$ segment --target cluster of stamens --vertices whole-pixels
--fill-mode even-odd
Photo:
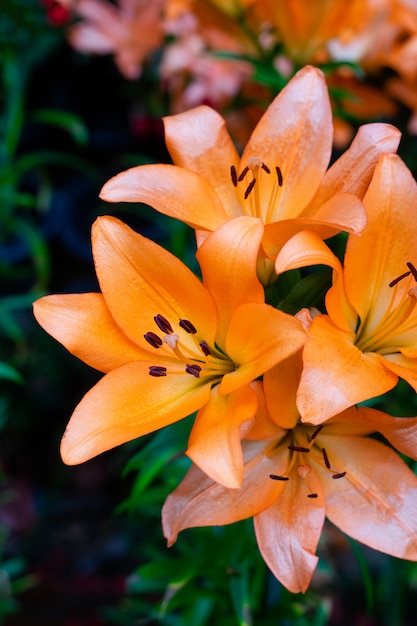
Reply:
[[[204,340],[197,339],[197,330],[190,320],[184,319],[179,319],[178,323],[178,327],[194,338],[192,339],[196,350],[191,350],[181,342],[179,334],[175,332],[173,327],[169,320],[160,314],[156,314],[153,319],[156,325],[163,334],[162,338],[157,332],[149,331],[144,334],[144,338],[149,345],[155,349],[159,349],[165,345],[174,353],[180,362],[184,364],[184,371],[194,377],[199,379],[202,374],[215,378],[220,376],[232,370],[231,364],[227,359],[216,350],[209,347],[208,343]],[[149,366],[149,375],[155,377],[163,377],[168,375],[168,371],[166,366],[156,365]]]
[[[409,288],[405,290],[404,295],[397,305],[397,285],[408,277],[410,281],[417,282],[417,270],[411,262],[407,262],[408,270],[390,282],[388,286],[393,289],[392,297],[387,307],[384,315],[376,326],[368,333],[366,330],[366,324],[361,325],[358,330],[355,345],[364,352],[369,351],[379,352],[381,354],[392,352],[394,336],[408,331],[406,323],[414,309],[417,299],[417,286],[411,286],[411,282],[409,282]]]
[[[313,448],[317,445],[315,441],[319,433],[322,429],[324,425],[320,425],[315,429],[306,445],[290,444],[287,447],[291,452],[297,453],[292,455],[292,457],[288,467],[287,474],[290,474],[297,460],[299,454],[313,454],[315,459],[316,460],[323,463],[326,469],[331,473],[332,479],[337,480],[343,478],[346,474],[346,472],[340,472],[333,469],[326,450],[323,446],[320,450],[320,456],[315,453]],[[296,471],[299,478],[304,480],[307,479],[312,469],[310,464],[306,463],[299,463],[296,466]],[[282,475],[270,474],[268,478],[279,481],[286,481],[290,480],[290,475]],[[308,498],[314,499],[318,498],[318,493],[312,492],[307,495]]]
[[[232,183],[236,188],[247,179],[248,174],[251,173],[252,177],[248,182],[244,182],[246,186],[243,193],[243,199],[246,200],[251,196],[252,201],[253,191],[262,172],[268,175],[272,174],[271,169],[257,157],[249,157],[248,164],[238,175],[235,165],[231,166],[230,171]],[[264,218],[264,222],[272,221],[272,216],[276,200],[276,194],[279,188],[283,187],[283,175],[279,166],[275,166],[276,183],[274,186],[274,190],[270,199],[267,207],[260,206],[260,201],[259,196],[256,196],[251,204],[250,213],[255,216]]]

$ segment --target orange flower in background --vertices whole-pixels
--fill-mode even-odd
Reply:
[[[297,232],[312,228],[322,237],[328,237],[342,230],[360,232],[366,223],[366,216],[360,199],[364,196],[380,153],[396,151],[399,140],[399,131],[388,124],[369,124],[361,128],[348,151],[328,170],[332,147],[332,122],[329,99],[323,74],[315,68],[307,67],[299,71],[272,103],[258,124],[240,158],[228,134],[222,116],[205,106],[164,119],[167,146],[175,165],[163,164],[138,166],[119,174],[104,185],[100,197],[111,202],[145,202],[160,212],[182,220],[199,231],[212,231],[239,214],[261,219],[265,226],[258,272],[263,283],[267,285],[271,278],[271,264],[282,245]]]
[[[331,265],[334,269],[334,283],[326,297],[327,315],[318,315],[312,320],[309,339],[303,352],[304,367],[296,400],[302,417],[307,422],[319,423],[350,406],[387,392],[395,386],[399,377],[404,379],[417,391],[417,264],[416,248],[417,234],[417,185],[407,167],[397,155],[384,155],[378,164],[364,201],[369,222],[359,237],[353,234],[349,235],[343,267],[326,246],[312,233],[301,234],[299,243],[296,237],[283,248],[277,260],[278,269],[283,270],[310,264],[313,256],[304,254],[307,247],[317,251],[315,263]]]
[[[244,477],[241,489],[229,489],[213,481],[193,465],[181,483],[167,499],[162,512],[164,534],[172,546],[180,531],[190,527],[227,524],[253,516],[257,542],[262,555],[272,572],[286,588],[295,593],[306,591],[318,562],[316,551],[326,517],[343,532],[370,547],[400,558],[417,560],[417,478],[393,448],[366,436],[377,431],[403,454],[417,459],[417,418],[394,418],[371,408],[349,409],[318,427],[299,423],[295,402],[295,391],[301,365],[294,357],[270,370],[265,386],[266,412],[261,402],[254,427],[242,441],[244,460]]]
[[[115,5],[105,0],[76,0],[71,3],[71,7],[75,16],[82,19],[68,30],[68,37],[71,44],[76,50],[84,53],[101,54],[114,54],[115,62],[121,74],[126,78],[132,80],[136,79],[141,75],[143,61],[163,43],[164,33],[162,25],[162,11],[164,0],[121,0]]]
[[[327,59],[326,44],[332,39],[338,37],[345,37],[352,33],[370,17],[369,0],[282,0],[258,0],[257,5],[273,28],[278,38],[283,43],[285,52],[299,65]]]
[[[40,325],[77,357],[106,374],[93,389],[89,391],[74,411],[62,441],[61,451],[64,462],[71,464],[81,463],[108,449],[172,423],[199,410],[190,438],[188,454],[213,479],[229,487],[238,487],[241,483],[243,467],[240,445],[240,426],[254,417],[258,402],[250,383],[278,362],[302,347],[306,336],[300,321],[264,304],[264,291],[256,277],[256,256],[263,229],[261,222],[242,217],[235,220],[209,237],[197,252],[204,283],[176,258],[156,244],[136,233],[114,217],[101,217],[93,226],[93,251],[96,270],[102,293],[72,294],[47,296],[34,303],[35,316]]]

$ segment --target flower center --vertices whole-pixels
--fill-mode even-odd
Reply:
[[[203,378],[213,383],[217,382],[226,374],[236,369],[234,363],[225,355],[216,348],[209,346],[205,340],[200,338],[197,330],[190,320],[180,319],[175,333],[174,325],[161,314],[156,314],[153,319],[160,332],[148,331],[143,337],[149,345],[157,350],[165,346],[176,358],[177,362],[180,366],[180,372],[184,372],[198,379]],[[163,377],[171,374],[178,373],[178,368],[173,365],[172,371],[165,364],[149,366],[149,375],[156,377]],[[189,341],[185,340],[184,332]],[[193,339],[190,346],[189,338]]]
[[[415,307],[417,295],[417,286],[412,286],[417,280],[417,269],[409,261],[406,266],[410,269],[393,280],[389,285],[392,290],[392,294],[385,311],[376,325],[370,331],[367,321],[361,322],[357,334],[355,344],[357,348],[364,352],[377,352],[381,354],[387,354],[395,352],[399,350],[401,346],[397,345],[399,335],[405,334],[415,326],[415,319],[409,319]],[[403,283],[400,287],[397,286],[401,283]],[[406,283],[402,282],[407,279]]]
[[[323,428],[323,424],[314,429],[310,426],[300,425],[295,428],[287,432],[288,443],[287,447],[291,453],[286,473],[282,475],[269,474],[269,478],[274,480],[283,481],[287,481],[291,478],[295,478],[307,481],[310,492],[307,497],[313,499],[317,498],[318,494],[313,491],[308,482],[312,469],[311,462],[317,463],[323,467],[331,473],[333,479],[342,479],[346,474],[346,472],[341,472],[334,468],[325,448],[320,446],[317,437]]]
[[[277,166],[275,168],[275,176],[267,165],[260,159],[256,157],[250,157],[247,165],[238,176],[235,166],[231,166],[231,177],[233,185],[237,188],[241,203],[247,215],[261,218],[265,224],[278,221],[279,195],[280,188],[283,186],[283,177],[281,169]]]

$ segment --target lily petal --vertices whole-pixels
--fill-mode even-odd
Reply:
[[[236,489],[241,486],[243,475],[243,459],[241,447],[240,427],[245,422],[254,418],[257,407],[257,396],[255,391],[248,385],[226,396],[219,395],[217,386],[212,390],[210,400],[199,412],[189,437],[187,455],[213,480],[229,488]]]
[[[377,441],[358,437],[339,437],[333,436],[328,438],[332,453],[337,460],[337,470],[347,474],[339,480],[332,480],[331,474],[322,468],[318,469],[326,499],[326,514],[330,521],[351,537],[376,550],[401,558],[417,560],[417,478],[400,457],[391,449]]]
[[[328,238],[342,231],[360,233],[366,224],[366,215],[364,207],[361,201],[350,194],[339,194],[331,198],[312,215],[306,215],[294,216],[294,219],[286,219],[265,225],[265,232],[262,244],[266,254],[270,259],[275,259],[284,245],[293,237],[304,231],[315,232],[322,239]],[[307,265],[311,265],[307,258]]]
[[[360,126],[356,135],[349,149],[344,152],[327,171],[322,180],[318,191],[307,211],[310,215],[318,207],[324,204],[328,199],[334,195],[347,192],[353,194],[359,198],[363,198],[369,185],[376,165],[381,155],[385,153],[394,153],[397,149],[401,136],[400,131],[392,125],[383,123],[372,123]]]
[[[164,122],[166,145],[175,165],[197,173],[204,177],[216,191],[228,214],[237,215],[241,214],[241,209],[235,189],[231,183],[231,165],[238,170],[240,158],[234,145],[228,133],[224,119],[215,110],[207,106],[203,105],[176,115],[164,117]]]
[[[384,365],[391,371],[399,377],[407,381],[417,393],[417,358],[408,358],[399,353],[384,355]]]
[[[154,316],[160,314],[173,324],[178,324],[179,319],[187,319],[195,325],[199,333],[211,346],[216,332],[217,314],[216,308],[208,292],[194,274],[178,259],[150,240],[143,237],[115,218],[109,217],[100,217],[93,226],[93,251],[97,275],[106,303],[117,323],[132,340],[145,345],[143,335],[149,331],[158,330],[155,325]],[[168,351],[168,348],[162,347],[159,352]]]
[[[393,296],[393,290],[388,284],[407,269],[407,262],[417,263],[415,244],[417,237],[417,220],[412,217],[416,214],[417,196],[417,185],[408,169],[397,155],[384,155],[378,164],[364,201],[368,217],[368,225],[360,237],[350,235],[346,251],[345,262],[345,280],[347,296],[363,321],[370,315],[377,323]],[[398,298],[405,287],[400,283],[398,287]],[[363,275],[365,270],[367,279]]]
[[[330,160],[332,145],[332,118],[329,98],[323,74],[319,69],[308,66],[299,71],[284,88],[268,108],[256,127],[243,153],[241,161],[241,170],[247,165],[250,158],[260,159],[271,168],[279,166],[282,173],[283,183],[275,209],[275,220],[293,217],[288,211],[296,209],[298,214],[310,201],[316,192]],[[275,177],[271,176],[262,182],[262,196],[270,199],[275,182]]]
[[[131,168],[117,175],[106,182],[100,193],[100,198],[109,202],[139,202],[148,204],[161,213],[178,219],[188,224],[194,229],[213,230],[235,215],[228,212],[229,207],[223,206],[220,198],[206,179],[194,172],[175,166],[167,164],[151,164]]]
[[[308,483],[304,480],[291,479],[285,483],[285,488],[274,505],[255,516],[254,521],[255,529],[258,545],[264,559],[271,570],[280,582],[293,593],[305,592],[308,587],[317,564],[318,558],[315,554],[325,518],[325,506],[321,486],[315,475],[311,472]],[[308,498],[312,488],[318,494],[318,498]]]
[[[299,413],[295,403],[296,393],[302,370],[302,366],[301,351],[282,361],[263,375],[264,384],[265,400],[270,418],[280,427],[286,429],[291,429],[295,427],[299,419]]]
[[[226,223],[209,236],[199,248],[196,255],[202,271],[204,283],[216,303],[222,303],[218,310],[219,316],[216,340],[220,346],[224,346],[227,331],[232,313],[239,305],[250,302],[257,303],[264,303],[264,290],[257,277],[256,267],[260,243],[262,238],[264,228],[262,222],[258,219],[245,216],[241,216]],[[224,269],[213,273],[213,262],[216,258],[220,260]]]
[[[357,403],[382,394],[393,388],[399,377],[384,367],[384,360],[376,353],[363,353],[354,346],[349,336],[333,325],[326,315],[315,317],[310,330],[311,338],[304,347],[303,356],[304,367],[297,395],[297,404],[303,421],[318,424]]]
[[[203,526],[228,524],[253,516],[271,505],[280,495],[286,483],[268,479],[269,474],[275,472],[279,473],[284,471],[288,460],[288,455],[280,455],[279,460],[270,458],[265,452],[266,448],[265,441],[253,442],[244,442],[245,472],[243,483],[241,489],[229,489],[213,481],[202,472],[196,466],[192,466],[181,483],[168,497],[164,504],[162,511],[162,520],[164,535],[168,540],[168,545],[172,545],[176,540],[178,533],[187,528]]]
[[[382,434],[393,447],[403,454],[415,460],[417,459],[417,417],[404,418],[398,417],[393,417],[373,408],[365,407],[358,407],[357,409],[353,409],[352,413],[356,413],[356,418],[357,422],[363,422],[374,426],[374,431]],[[354,419],[353,415],[348,416],[350,420]]]
[[[149,367],[155,363],[143,361],[126,364],[106,374],[84,397],[76,408],[69,422],[61,443],[61,455],[64,462],[69,465],[81,463],[116,446],[154,431],[185,417],[197,410],[209,400],[210,386],[196,383],[193,377],[185,373],[175,372],[165,377],[149,377]]]
[[[277,363],[291,355],[302,347],[306,339],[307,335],[300,321],[293,317],[264,304],[244,304],[237,308],[232,316],[228,333],[226,339],[226,352],[236,365],[236,370],[225,375],[220,384],[220,394],[226,394],[250,382],[271,368]],[[256,320],[256,333],[253,325]]]
[[[142,349],[130,340],[117,325],[110,314],[102,295],[98,293],[50,295],[37,300],[33,305],[35,318],[46,331],[67,348],[71,353],[99,371],[107,372],[131,361],[150,359],[149,351]]]

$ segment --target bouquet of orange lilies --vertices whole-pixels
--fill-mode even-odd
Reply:
[[[306,65],[290,80],[260,120],[240,157],[219,114],[205,105],[164,119],[166,143],[174,164],[142,165],[121,173],[104,185],[101,197],[110,202],[142,202],[195,228],[201,279],[170,253],[113,217],[99,217],[92,229],[92,249],[101,293],[49,295],[34,303],[37,322],[76,356],[105,375],[77,405],[62,440],[62,459],[72,465],[196,413],[186,453],[193,463],[184,479],[163,505],[163,530],[170,545],[181,530],[195,526],[222,525],[253,516],[258,546],[272,573],[292,592],[306,591],[317,564],[316,550],[326,517],[346,534],[384,553],[417,562],[417,478],[402,456],[417,459],[417,418],[394,417],[369,406],[369,401],[394,388],[401,377],[417,392],[417,255],[417,184],[397,153],[400,131],[386,123],[362,125],[347,151],[329,167],[333,142],[332,112],[323,72]]]

